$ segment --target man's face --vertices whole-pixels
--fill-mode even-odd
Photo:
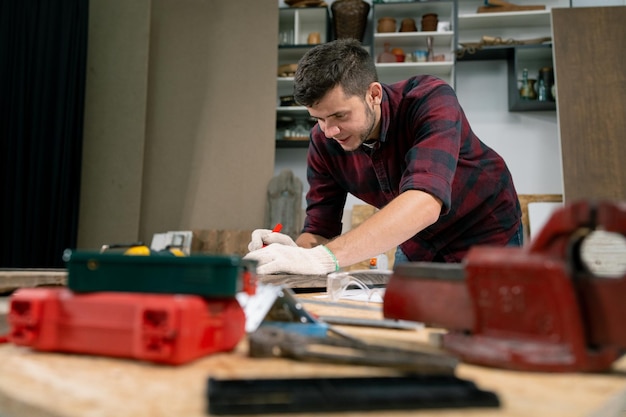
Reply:
[[[327,138],[337,141],[345,151],[354,151],[366,140],[372,138],[377,134],[380,115],[379,101],[372,98],[369,90],[365,97],[352,96],[347,98],[341,86],[337,86],[328,92],[319,102],[308,108],[310,115],[317,120],[320,127]]]

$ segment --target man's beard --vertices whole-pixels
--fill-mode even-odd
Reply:
[[[359,139],[359,144],[353,149],[350,151],[355,151],[360,148],[363,143],[369,139],[371,135],[375,128],[376,122],[376,118],[375,111],[366,104],[365,106],[366,118],[366,123],[369,126],[360,134]]]

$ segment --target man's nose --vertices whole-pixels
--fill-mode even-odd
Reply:
[[[327,124],[325,131],[324,130],[325,135],[327,138],[331,138],[338,135],[340,131],[340,129],[336,126],[328,126]]]

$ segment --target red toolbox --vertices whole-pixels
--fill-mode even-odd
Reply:
[[[10,328],[8,337],[10,342],[43,351],[68,352],[130,358],[175,365],[184,363],[212,353],[232,350],[245,334],[245,314],[236,298],[205,298],[193,295],[179,295],[103,292],[76,294],[66,288],[29,288],[17,290],[11,297],[8,319]]]

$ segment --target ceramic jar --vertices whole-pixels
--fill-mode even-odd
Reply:
[[[406,18],[401,21],[400,29],[399,32],[412,32],[417,31],[417,27],[415,22],[414,19],[410,18]]]
[[[435,31],[437,30],[438,20],[438,15],[434,13],[427,13],[429,14],[425,14],[422,16],[421,25],[421,30],[424,31]]]
[[[378,20],[377,31],[377,32],[382,33],[386,33],[395,32],[396,30],[396,21],[394,18],[390,17],[383,17]]]
[[[321,42],[321,36],[320,32],[310,32],[307,39],[307,43],[311,45],[316,44],[320,44]]]

